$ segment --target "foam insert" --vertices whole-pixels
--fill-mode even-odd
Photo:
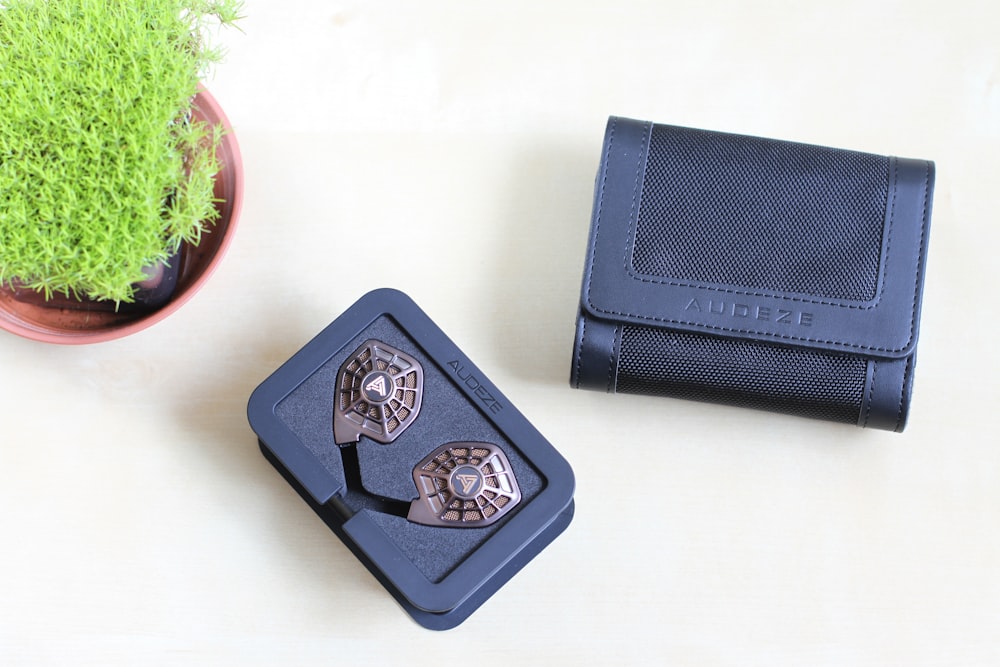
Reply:
[[[508,457],[521,490],[523,500],[515,510],[493,525],[479,528],[432,527],[413,523],[401,517],[374,511],[371,502],[359,494],[347,493],[342,500],[355,511],[365,511],[428,580],[438,583],[489,537],[525,507],[545,486],[545,480],[509,440],[501,434],[479,408],[468,400],[448,377],[389,316],[380,316],[341,349],[331,352],[331,357],[278,404],[274,413],[317,459],[326,471],[343,488],[345,480],[340,448],[334,441],[332,423],[338,372],[341,365],[365,340],[375,338],[417,357],[424,370],[424,389],[423,402],[418,417],[392,444],[384,445],[363,437],[357,446],[363,486],[368,492],[386,498],[408,501],[418,497],[412,476],[413,467],[438,446],[453,442],[489,442],[500,446]]]

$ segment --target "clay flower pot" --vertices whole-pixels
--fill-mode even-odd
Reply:
[[[46,303],[35,294],[21,292],[8,288],[0,288],[0,327],[18,335],[43,342],[63,344],[88,344],[117,339],[145,329],[162,320],[177,310],[201,288],[221,261],[234,234],[242,204],[244,184],[241,154],[230,124],[220,106],[208,91],[201,88],[194,100],[193,113],[195,118],[223,126],[225,134],[217,154],[222,167],[216,176],[214,192],[220,216],[196,246],[185,244],[181,250],[176,273],[176,286],[171,297],[161,306],[150,309],[122,308],[115,312],[107,303],[56,301]],[[151,275],[160,270],[151,266]]]

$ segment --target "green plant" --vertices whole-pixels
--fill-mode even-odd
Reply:
[[[196,243],[217,215],[212,185],[219,166],[214,155],[221,130],[190,118],[191,102],[208,67],[221,59],[219,50],[206,46],[208,27],[235,23],[242,4],[236,0],[0,0],[0,285],[18,284],[44,293],[125,302],[132,300],[133,284],[144,279],[143,268],[168,259],[183,242]]]

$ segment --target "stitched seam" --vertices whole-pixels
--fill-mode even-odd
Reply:
[[[587,286],[586,290],[588,305],[594,306],[590,296],[597,250],[599,243],[601,221],[603,213],[604,198],[607,180],[609,161],[617,123],[617,120],[612,120],[611,125],[608,131],[608,144],[603,161],[603,172],[601,176],[601,182],[597,215],[594,221],[594,240],[589,260],[589,270],[587,278]]]
[[[612,120],[608,135],[608,146],[604,158],[604,167],[602,175],[597,215],[594,222],[594,242],[590,260],[591,269],[588,276],[587,285],[587,299],[589,304],[591,286],[593,278],[593,265],[596,255],[600,234],[600,225],[603,214],[604,197],[606,188],[609,162],[617,124],[617,120]],[[614,348],[613,344],[609,355],[608,368],[608,379],[606,391],[610,393],[611,389],[611,370],[614,358]]]
[[[872,398],[874,391],[875,383],[879,365],[877,361],[873,361],[872,376],[870,386],[869,384],[866,400],[867,406],[862,427],[867,427],[872,409]]]
[[[610,348],[608,364],[608,377],[606,387],[606,393],[612,393],[612,385],[615,354],[615,341],[617,337],[617,326],[615,329],[615,335],[613,339]]]
[[[705,330],[742,334],[753,334],[775,339],[832,345],[845,348],[873,352],[885,352],[898,353],[907,347],[912,340],[916,321],[916,304],[919,292],[919,267],[914,287],[914,309],[912,314],[909,339],[906,345],[900,348],[890,348],[857,344],[836,340],[827,340],[779,334],[770,332],[747,329],[735,329],[682,320],[663,318],[606,309],[594,304],[590,297],[589,284],[587,297],[588,305],[595,310],[610,315],[616,315],[663,323],[693,326]],[[898,177],[898,163],[894,162],[892,210],[888,227],[889,241],[887,241],[886,258],[890,256],[890,246],[892,229],[894,225]],[[929,166],[925,166],[925,206],[923,216],[926,220],[926,204],[929,195],[927,185],[929,181]],[[920,253],[923,253],[925,223],[921,228]],[[827,304],[847,308],[852,307],[841,304]]]
[[[576,360],[575,369],[576,367],[575,380],[575,388],[580,388],[580,376],[583,351],[586,335],[586,320],[581,314],[581,335],[577,350]]]
[[[900,400],[898,405],[895,425],[893,430],[898,432],[901,424],[902,417],[907,385],[911,371],[911,365],[913,360],[913,356],[907,358],[907,361],[901,386]]]
[[[929,224],[928,218],[930,191],[930,178],[931,172],[929,163],[925,163],[925,176],[923,209],[921,219],[921,227],[917,258],[917,264],[915,273],[914,294],[911,315],[910,336],[911,340],[917,327],[917,314],[921,283],[923,278],[924,266],[922,261],[925,251],[926,236]]]
[[[854,344],[841,341],[799,337],[747,329],[736,329],[678,320],[655,318],[649,318],[645,316],[615,311],[608,311],[597,308],[603,313],[645,319],[651,319],[664,324],[670,324],[693,325],[706,330],[738,334],[754,334],[776,339],[833,345],[854,349],[877,352],[898,352],[902,350],[876,347]]]
[[[658,322],[662,324],[675,324],[693,326],[703,330],[740,334],[753,334],[775,339],[832,345],[845,348],[865,351],[898,353],[906,348],[887,348],[851,343],[844,341],[802,337],[749,329],[738,329],[717,326],[696,322],[663,318],[603,309],[595,305],[588,299],[589,305],[596,310],[608,315],[614,315]]]
[[[629,233],[626,238],[626,244],[624,250],[623,265],[628,273],[630,251],[634,246],[637,230],[637,221],[638,219],[637,208],[643,173],[643,163],[642,156],[646,155],[647,147],[647,138],[651,133],[651,128],[647,127],[646,131],[643,136],[640,143],[638,154],[640,158],[637,162],[636,167],[636,172],[633,190],[631,206],[629,216]]]
[[[617,394],[617,383],[620,372],[621,362],[621,357],[624,334],[624,326],[620,325],[615,328],[615,336],[612,345],[614,355],[613,382],[613,391]]]

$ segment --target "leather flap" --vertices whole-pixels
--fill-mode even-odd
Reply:
[[[916,343],[934,174],[933,162],[883,157],[793,143],[671,127],[614,117],[609,120],[595,192],[592,226],[582,292],[582,307],[594,317],[617,322],[661,327],[896,359],[911,354]],[[644,262],[637,249],[646,248],[649,234],[665,237],[658,247],[675,248],[680,242],[671,223],[639,222],[654,206],[650,183],[673,178],[671,171],[682,171],[684,201],[658,201],[662,211],[687,206],[696,212],[683,225],[696,227],[702,247],[685,249],[702,264],[735,266],[727,276],[763,275],[769,262],[778,268],[754,284],[735,284],[676,275],[665,263]],[[788,263],[798,261],[797,247],[805,248],[794,275],[823,274],[827,284],[852,278],[854,253],[870,252],[869,292],[860,295],[827,287],[813,289],[808,280],[796,281],[795,291],[782,289]],[[704,169],[705,155],[698,152],[698,141],[725,149],[711,158],[733,173],[771,171],[780,175],[750,187],[729,213],[707,200],[729,196],[730,185],[715,168]],[[826,201],[843,214],[842,200],[858,196],[859,188],[874,192],[868,203],[877,208],[867,249],[852,239],[853,221],[840,219],[836,229],[826,217]],[[666,137],[687,133],[695,138],[695,150],[666,160],[650,160],[650,145],[658,135]],[[749,218],[767,221],[769,232],[758,237],[744,225],[741,239],[723,238],[733,221],[707,218],[703,210],[731,217],[754,207]],[[788,169],[806,173],[811,190],[805,196],[784,184],[785,192],[770,197],[771,182]],[[875,185],[851,183],[850,172],[828,177],[841,163],[867,158]],[[799,198],[815,195],[821,203],[806,213],[796,209]],[[833,239],[830,249],[810,242],[814,238]],[[807,156],[794,165],[783,162],[787,156]],[[779,219],[780,226],[770,226],[771,219]]]

